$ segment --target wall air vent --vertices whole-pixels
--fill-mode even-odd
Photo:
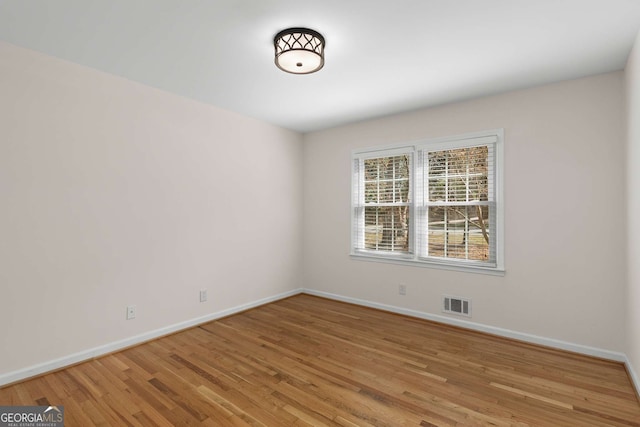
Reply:
[[[443,312],[453,314],[463,315],[471,318],[471,300],[463,298],[448,296],[444,295],[443,298]]]

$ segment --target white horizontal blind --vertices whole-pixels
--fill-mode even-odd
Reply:
[[[502,129],[458,136],[427,140],[412,144],[358,151],[353,153],[352,204],[352,255],[369,257],[401,263],[418,263],[442,268],[484,272],[494,271],[499,273],[504,271],[502,173],[503,151],[502,145],[503,134]]]
[[[492,266],[496,266],[496,250],[495,233],[496,215],[495,192],[495,143],[469,146],[457,148],[431,150],[426,147],[422,150],[422,188],[418,222],[421,235],[420,256],[426,258],[486,264]]]
[[[355,250],[379,253],[408,254],[412,252],[412,196],[412,153],[402,153],[395,155],[354,159],[354,185],[353,194],[354,216],[354,232],[353,241]]]

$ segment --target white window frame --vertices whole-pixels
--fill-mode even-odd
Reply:
[[[408,143],[352,151],[351,216],[351,243],[350,252],[352,259],[379,262],[383,262],[496,275],[504,275],[504,263],[504,129],[495,129],[461,135],[422,140]],[[419,237],[426,236],[426,230],[418,228],[422,222],[417,220],[421,210],[427,209],[428,202],[422,200],[424,179],[421,159],[423,154],[431,151],[450,150],[492,144],[494,152],[494,165],[493,186],[488,190],[493,192],[493,203],[495,207],[495,223],[493,231],[495,235],[491,243],[495,248],[495,263],[432,257],[426,256],[426,239]],[[363,236],[363,226],[358,222],[363,220],[357,216],[362,210],[362,205],[359,201],[358,188],[362,188],[363,174],[359,173],[356,164],[366,159],[400,155],[409,154],[412,158],[410,194],[410,253],[398,253],[361,249]]]

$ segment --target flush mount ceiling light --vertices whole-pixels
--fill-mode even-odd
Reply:
[[[307,74],[315,72],[321,69],[324,64],[324,53],[325,41],[323,36],[319,33],[313,30],[305,28],[289,28],[278,33],[274,38],[275,56],[275,63],[277,67],[286,72],[297,74]]]

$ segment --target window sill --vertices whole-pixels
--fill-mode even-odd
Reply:
[[[411,266],[416,267],[430,268],[454,271],[499,276],[505,276],[505,271],[503,268],[485,267],[474,265],[447,264],[423,260],[418,260],[403,258],[391,258],[372,255],[356,254],[351,253],[350,256],[351,260],[394,264]]]

